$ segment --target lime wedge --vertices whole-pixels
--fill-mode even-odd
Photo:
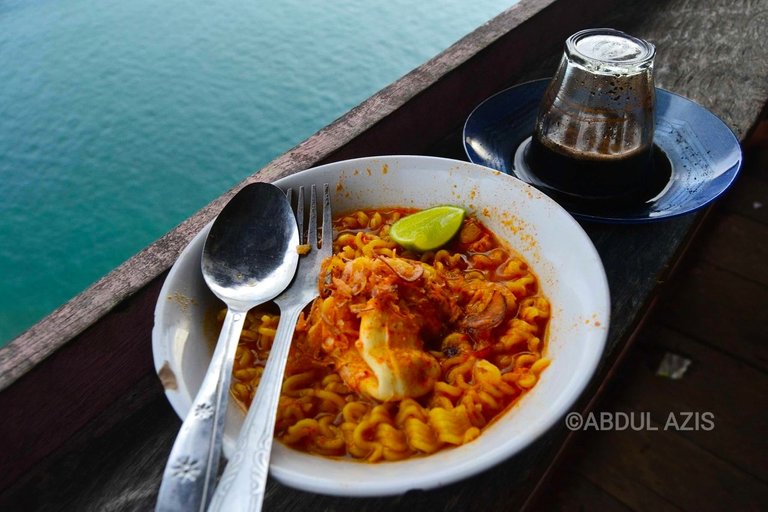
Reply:
[[[434,250],[446,244],[454,237],[461,227],[465,216],[465,209],[453,206],[437,206],[403,217],[391,226],[389,233],[393,240],[404,248],[420,252]]]

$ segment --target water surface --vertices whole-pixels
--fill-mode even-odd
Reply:
[[[387,2],[368,0],[209,0],[202,2],[131,0],[3,0],[0,4],[0,340],[1,346],[225,191],[383,87],[430,58],[514,3],[510,0],[391,0]]]

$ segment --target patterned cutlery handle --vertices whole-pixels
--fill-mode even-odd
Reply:
[[[212,500],[209,512],[228,512],[243,511],[256,512],[261,510],[266,485],[278,403],[281,391],[284,372],[294,330],[303,306],[281,309],[281,317],[266,366],[237,442],[235,453],[227,465]]]
[[[246,313],[228,309],[210,365],[212,371],[208,371],[175,441],[164,472],[156,506],[156,512],[200,511],[205,509],[213,493],[213,488],[220,461],[223,433],[233,361],[239,338],[245,321]]]

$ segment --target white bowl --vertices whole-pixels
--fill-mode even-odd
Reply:
[[[374,464],[325,458],[295,451],[275,442],[270,465],[271,474],[284,484],[312,492],[350,496],[386,495],[441,486],[480,472],[518,453],[563,417],[587,385],[603,352],[609,321],[609,292],[603,265],[593,245],[578,223],[559,205],[529,185],[507,175],[475,164],[441,158],[414,156],[387,156],[338,162],[314,168],[276,181],[281,188],[330,182],[334,212],[339,213],[359,208],[395,206],[423,208],[444,204],[461,205],[480,218],[498,236],[523,255],[539,277],[541,289],[553,304],[546,355],[553,361],[534,388],[471,443],[409,460]],[[220,305],[204,283],[200,270],[200,256],[208,227],[190,242],[170,271],[162,289],[155,313],[153,347],[156,370],[167,377],[170,369],[177,385],[166,387],[166,395],[178,415],[184,419],[206,371],[211,354],[210,345],[217,333],[204,332],[204,316]],[[230,402],[224,444],[225,455],[231,454],[244,415]]]

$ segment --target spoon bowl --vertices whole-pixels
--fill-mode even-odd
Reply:
[[[247,311],[256,305],[272,299],[285,289],[294,276],[298,261],[296,247],[299,243],[298,230],[292,210],[284,193],[274,185],[263,183],[253,183],[242,189],[225,207],[212,226],[204,244],[201,266],[204,279],[209,288],[231,309]]]
[[[298,227],[289,201],[279,188],[266,183],[253,183],[242,188],[224,208],[212,225],[205,242],[200,266],[204,280],[213,293],[227,305],[227,312],[209,368],[171,451],[162,479],[156,510],[161,511],[205,510],[210,500],[220,461],[225,414],[234,356],[248,310],[275,297],[289,285],[295,274],[299,256],[296,248],[299,243]]]

